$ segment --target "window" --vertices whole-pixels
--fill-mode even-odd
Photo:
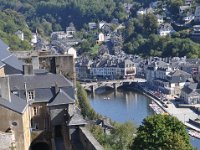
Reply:
[[[13,126],[17,126],[17,122],[13,121],[12,124]]]
[[[37,107],[33,107],[34,115],[37,115],[38,113],[38,108]]]
[[[17,91],[12,91],[13,94],[19,96],[19,92]]]
[[[29,91],[28,94],[28,100],[33,100],[34,98],[34,91]]]

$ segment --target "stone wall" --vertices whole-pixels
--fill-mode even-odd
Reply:
[[[104,150],[104,149],[93,136],[85,127],[79,127],[79,135],[80,141],[82,144],[84,148],[84,150]]]
[[[69,79],[75,82],[75,76],[76,78],[75,71],[75,64],[74,59],[72,55],[49,55],[45,56],[39,56],[39,68],[43,68],[49,71],[50,72],[57,74],[61,74],[60,73],[67,77]]]
[[[0,106],[0,117],[2,121],[0,121],[0,131],[3,132],[7,131],[9,128],[15,133],[16,145],[16,150],[27,150],[30,144],[30,131],[29,124],[28,113],[28,109],[25,110],[23,114],[20,114],[13,111],[4,107]]]
[[[13,147],[14,149],[15,145],[15,140],[14,133],[10,133],[0,132],[0,147],[1,145],[0,150],[8,150],[12,148]]]

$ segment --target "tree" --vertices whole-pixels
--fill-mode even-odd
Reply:
[[[155,15],[150,13],[150,14],[145,15],[143,19],[144,28],[147,33],[155,33],[158,27],[157,19]]]
[[[130,147],[132,144],[134,138],[134,134],[136,131],[136,129],[133,124],[134,123],[128,122],[121,124],[116,124],[115,127],[111,133],[112,133],[112,134],[111,138],[112,136],[111,144],[112,142],[114,146],[113,148],[117,150],[125,150],[130,149]]]
[[[97,119],[99,116],[94,110],[91,106],[89,100],[88,100],[86,91],[84,90],[80,83],[77,83],[77,95],[79,107],[81,108],[81,112],[83,116],[83,117],[87,118],[86,117],[92,120],[95,119]]]
[[[113,124],[114,129],[111,130],[110,134],[106,134],[100,126],[92,126],[91,125],[90,130],[93,134],[95,138],[99,141],[101,145],[103,145],[106,150],[129,150],[134,138],[134,134],[136,131],[136,129],[133,124],[134,123],[128,122],[122,124],[116,123]]]
[[[137,150],[145,149],[152,150],[156,149],[163,150],[173,149],[174,150],[193,150],[193,148],[190,143],[189,138],[189,136],[186,131],[184,124],[181,122],[176,118],[172,116],[164,115],[153,115],[155,116],[151,116],[144,119],[142,125],[141,124],[138,130],[137,135],[137,136],[134,141],[132,147],[132,149]]]

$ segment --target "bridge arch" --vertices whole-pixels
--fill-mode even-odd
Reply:
[[[95,91],[99,89],[104,88],[114,89],[114,87],[110,85],[101,85],[103,86],[99,86],[95,88]]]

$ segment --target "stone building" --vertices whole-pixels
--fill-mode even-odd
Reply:
[[[0,104],[0,116],[3,121],[0,122],[0,132],[6,132],[9,128],[13,131],[15,139],[16,150],[27,150],[39,141],[45,141],[51,150],[51,139],[54,138],[57,132],[61,132],[64,124],[65,126],[65,121],[70,120],[71,115],[69,109],[73,110],[73,105],[75,101],[75,93],[73,83],[62,75],[58,74],[53,74],[43,70],[31,70],[34,68],[30,65],[26,65],[24,68],[24,74],[8,75],[0,78],[1,91]],[[63,135],[67,137],[70,135],[68,134]]]

